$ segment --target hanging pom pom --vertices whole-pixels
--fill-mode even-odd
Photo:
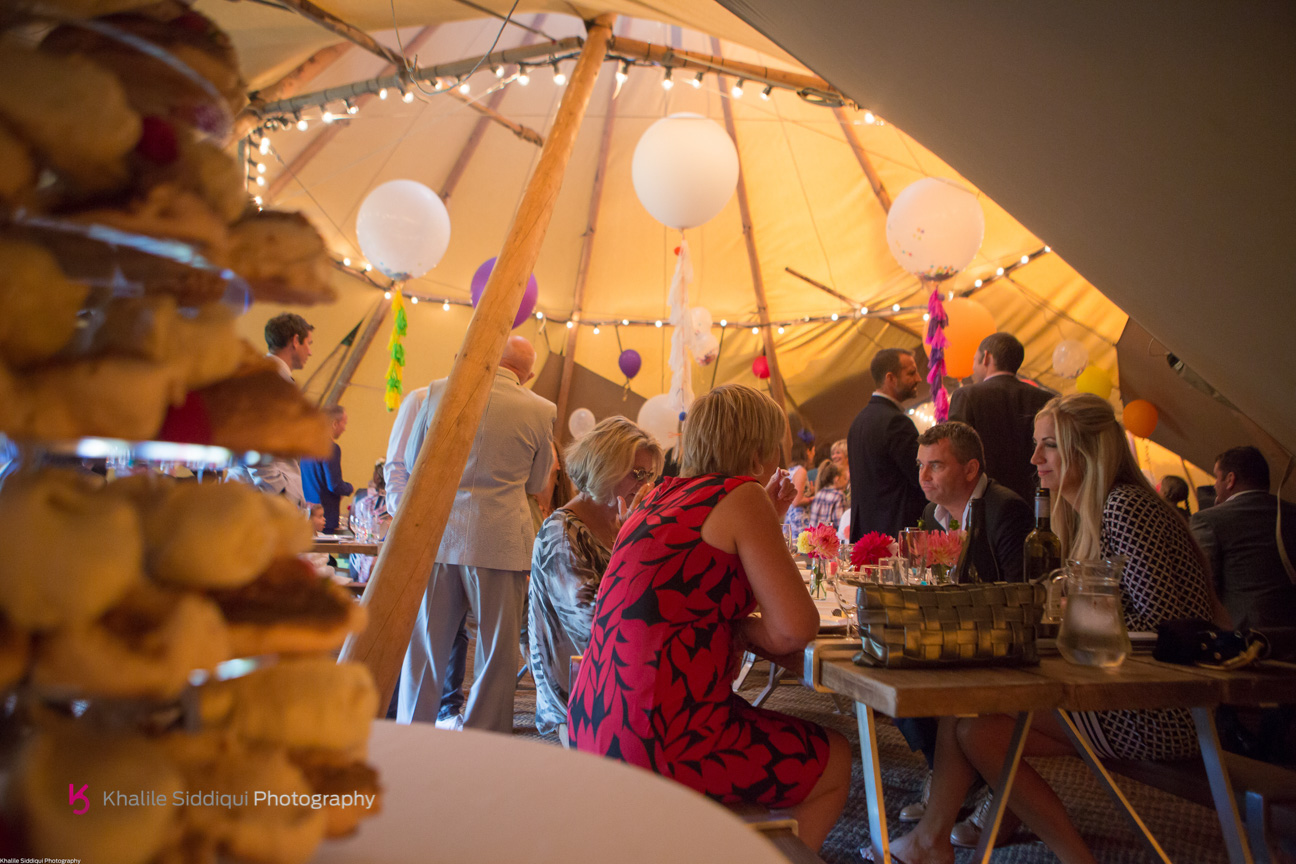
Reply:
[[[944,385],[945,369],[944,353],[949,343],[944,331],[949,321],[940,296],[939,283],[934,283],[928,302],[928,327],[924,342],[929,350],[929,366],[928,381],[931,387],[935,415],[937,422],[945,422],[948,417],[949,404],[948,393]]]
[[[398,288],[392,291],[391,301],[394,320],[392,332],[389,338],[388,347],[391,359],[388,365],[384,403],[389,412],[395,411],[401,401],[403,369],[406,359],[404,346],[401,341],[407,332],[408,321],[401,292]]]

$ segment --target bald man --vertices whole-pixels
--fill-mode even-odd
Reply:
[[[529,340],[515,335],[508,340],[463,473],[405,657],[398,696],[397,722],[437,721],[445,676],[455,637],[469,608],[478,623],[474,679],[461,726],[512,734],[514,697],[520,656],[518,648],[535,534],[526,496],[543,490],[554,460],[553,437],[556,406],[522,386],[531,378],[536,354]],[[444,394],[448,378],[431,382],[405,451],[405,462],[413,472],[432,418]]]

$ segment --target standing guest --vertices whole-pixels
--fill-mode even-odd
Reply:
[[[301,474],[303,493],[308,502],[322,504],[325,512],[325,533],[336,534],[339,528],[341,499],[351,495],[354,491],[352,484],[345,482],[342,477],[340,445],[336,441],[345,431],[347,424],[347,414],[343,407],[335,405],[325,411],[331,423],[332,451],[326,459],[307,459],[301,461]]]
[[[1020,379],[1017,374],[1025,355],[1022,343],[1009,333],[999,332],[984,338],[974,356],[972,377],[975,383],[955,390],[951,397],[948,419],[962,421],[972,426],[981,437],[985,451],[984,470],[998,482],[1015,492],[1024,500],[1032,500],[1035,487],[1035,473],[1031,464],[1033,420],[1036,414],[1054,394]]]
[[[470,608],[478,624],[474,679],[462,726],[512,734],[513,706],[519,660],[518,648],[535,532],[526,495],[541,492],[553,462],[553,427],[557,407],[521,385],[531,378],[536,351],[524,337],[513,335],[507,340],[487,405],[462,474],[402,668],[397,722],[435,719],[439,712],[446,670],[459,626]],[[406,465],[414,465],[446,388],[447,378],[432,382],[405,451]]]
[[[567,449],[566,464],[577,493],[547,517],[539,530],[533,552],[528,611],[529,665],[536,687],[536,729],[546,735],[567,721],[570,657],[584,653],[589,641],[595,601],[627,504],[648,490],[663,466],[662,450],[650,436],[623,416],[605,419]]]
[[[817,489],[809,512],[808,525],[812,527],[821,524],[827,524],[836,528],[846,507],[845,492],[849,482],[849,473],[829,459],[821,461],[817,471],[816,482]]]
[[[783,523],[797,535],[808,526],[809,506],[813,501],[817,490],[809,470],[813,462],[815,451],[813,433],[794,411],[788,418],[792,434],[792,442],[789,457],[789,479],[796,491],[796,495]]]
[[[265,325],[264,336],[268,350],[266,357],[273,361],[280,376],[290,382],[294,381],[292,372],[301,370],[312,355],[313,335],[314,327],[301,316],[294,313],[283,313],[270,319]],[[301,470],[298,459],[276,457],[268,464],[236,470],[230,473],[234,478],[250,483],[269,493],[283,495],[300,508],[306,506],[307,502],[303,492]]]
[[[1042,486],[1052,493],[1052,524],[1062,542],[1064,556],[1073,559],[1124,556],[1127,562],[1121,579],[1124,623],[1130,631],[1153,631],[1161,622],[1181,618],[1210,618],[1211,598],[1203,557],[1182,519],[1152,488],[1137,465],[1109,403],[1091,394],[1078,393],[1050,400],[1036,416],[1034,463]],[[971,718],[942,718],[939,725],[931,797],[915,830],[892,843],[893,855],[908,864],[953,861],[952,842],[976,845],[988,804],[964,824],[954,825],[965,795],[978,773],[990,784],[997,784],[1016,720],[1006,714]],[[1100,758],[1172,760],[1197,757],[1198,745],[1193,718],[1186,708],[1071,713],[1070,718]],[[1064,864],[1094,864],[1094,857],[1068,817],[1061,800],[1026,760],[1019,765],[997,843],[1012,835],[1023,820]],[[1025,757],[1075,755],[1075,748],[1054,716],[1037,714],[1023,747]]]
[[[921,486],[929,502],[921,518],[927,527],[947,531],[953,518],[965,529],[970,529],[971,500],[983,500],[981,532],[987,544],[970,551],[983,581],[1021,582],[1023,578],[1023,548],[1026,537],[1034,527],[1033,508],[1013,491],[993,480],[983,468],[983,445],[980,437],[970,425],[956,421],[934,425],[920,436],[917,461]]]
[[[568,703],[571,738],[578,749],[615,758],[674,779],[722,803],[751,803],[773,808],[793,808],[802,840],[813,849],[820,846],[843,808],[849,788],[851,750],[845,738],[808,721],[753,707],[732,691],[740,651],[746,645],[791,665],[819,629],[818,615],[784,542],[779,525],[796,492],[777,468],[786,419],[772,399],[750,387],[729,384],[714,389],[695,401],[682,428],[680,478],[666,478],[625,520],[600,587],[588,647]]]
[[[881,532],[896,538],[903,527],[915,524],[926,503],[918,478],[916,462],[919,432],[901,404],[916,394],[921,381],[912,351],[889,347],[878,352],[871,361],[870,370],[877,387],[867,404],[853,421],[848,434],[848,454],[851,495],[850,537],[852,543],[869,532]]]
[[[1206,554],[1216,590],[1234,625],[1240,628],[1290,627],[1296,624],[1296,581],[1283,561],[1276,528],[1281,510],[1282,544],[1289,560],[1296,560],[1296,506],[1271,495],[1269,467],[1262,453],[1253,446],[1234,447],[1220,454],[1214,465],[1216,504],[1191,516],[1191,530]]]
[[[1174,475],[1164,476],[1157,488],[1159,493],[1186,519],[1190,519],[1192,514],[1188,501],[1189,497],[1189,487],[1187,482],[1184,478]]]

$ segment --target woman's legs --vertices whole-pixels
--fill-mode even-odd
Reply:
[[[949,832],[955,823],[966,794],[977,776],[976,769],[961,750],[957,735],[957,718],[943,717],[938,722],[931,792],[922,818],[910,833],[895,839],[891,845],[893,854],[906,864],[947,864],[954,861],[954,851],[949,839]]]
[[[852,761],[851,747],[847,739],[836,731],[826,730],[829,741],[829,755],[825,770],[807,799],[792,809],[798,824],[798,836],[811,850],[818,850],[837,821],[844,807],[849,793]]]
[[[1029,764],[1022,762],[1017,769],[1008,805],[1058,857],[1063,864],[1092,864],[1095,860],[1069,818],[1061,801],[1048,784]],[[1014,718],[1003,715],[959,719],[956,732],[960,750],[990,784],[997,784],[1014,726]],[[1074,747],[1051,715],[1041,714],[1033,722],[1024,753],[1029,756],[1050,756],[1075,755]]]

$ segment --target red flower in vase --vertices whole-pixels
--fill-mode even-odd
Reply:
[[[959,531],[944,532],[938,531],[931,531],[928,536],[928,560],[930,565],[937,565],[951,567],[957,564],[961,552],[963,541],[963,533]]]
[[[896,542],[893,538],[881,532],[871,532],[861,537],[853,546],[851,558],[852,565],[856,567],[875,565],[883,558],[892,555],[892,547]]]

